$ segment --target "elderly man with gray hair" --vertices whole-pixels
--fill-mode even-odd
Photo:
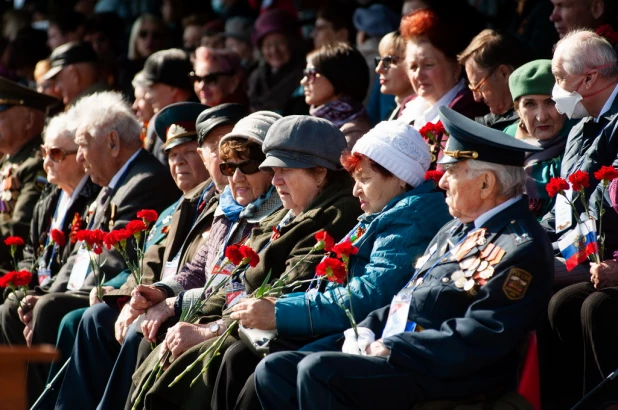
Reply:
[[[548,397],[553,398],[555,408],[571,408],[618,366],[618,327],[615,320],[618,315],[618,270],[612,253],[618,249],[618,214],[613,210],[608,197],[602,198],[602,187],[592,175],[603,166],[618,166],[618,56],[606,40],[589,31],[577,30],[566,35],[556,46],[552,67],[557,82],[553,95],[557,109],[574,118],[585,117],[571,130],[561,166],[561,177],[566,178],[578,170],[590,174],[590,187],[585,188],[585,200],[589,202],[593,216],[598,222],[602,216],[605,250],[600,263],[583,263],[567,274],[562,257],[556,258],[556,288],[568,285],[556,293],[550,301],[548,312],[551,335],[548,360],[549,370]],[[575,223],[568,206],[564,209],[556,209],[544,222],[552,222],[547,228],[560,234],[567,231]],[[614,385],[600,390],[580,407],[588,409],[604,408],[604,404],[618,400],[618,390]],[[578,212],[583,212],[583,206],[577,200]]]
[[[552,95],[558,112],[566,114],[569,118],[582,119],[572,128],[567,141],[564,156],[561,163],[560,176],[566,179],[577,171],[587,172],[590,176],[590,186],[585,189],[585,198],[595,207],[601,191],[594,193],[598,182],[592,175],[603,166],[618,166],[618,118],[618,57],[609,42],[591,31],[577,30],[570,33],[557,43],[552,61],[552,71],[556,80]],[[544,217],[542,223],[555,243],[554,247],[558,255],[557,240],[574,226],[575,222],[570,206],[563,201],[558,200],[553,210]],[[556,256],[555,289],[591,279],[588,264],[583,264],[568,272],[563,257]],[[606,251],[618,249],[618,223],[604,223],[606,238]],[[611,210],[603,217],[615,219],[616,214],[608,202],[605,206]],[[579,213],[584,211],[581,201],[577,200],[575,204]]]
[[[94,183],[100,185],[102,189],[90,208],[90,217],[81,224],[81,229],[99,229],[106,231],[123,228],[142,209],[152,209],[160,213],[181,195],[168,170],[151,155],[141,148],[140,126],[129,105],[124,101],[119,93],[103,92],[84,97],[69,112],[78,122],[75,141],[78,147],[77,159]],[[10,344],[55,344],[60,321],[67,312],[89,306],[89,295],[94,288],[97,279],[90,269],[88,251],[83,243],[78,243],[65,264],[50,284],[42,288],[37,296],[28,296],[23,303],[26,309],[3,309],[3,322]],[[48,365],[31,365],[28,372],[28,392],[31,405],[42,390],[49,370]],[[110,280],[127,267],[124,260],[117,251],[104,249],[99,259],[105,262],[101,269],[106,280]]]
[[[551,245],[545,233],[530,210],[523,194],[526,178],[523,166],[525,152],[540,150],[475,122],[446,107],[440,107],[440,118],[450,136],[441,162],[447,170],[438,185],[446,191],[446,202],[455,220],[442,227],[409,274],[408,282],[393,299],[390,305],[372,312],[359,326],[377,339],[357,355],[335,352],[310,352],[317,344],[296,352],[273,353],[262,360],[255,373],[255,385],[263,410],[287,410],[409,408],[421,403],[439,400],[472,403],[475,398],[513,390],[521,359],[517,349],[537,326],[551,293],[553,259]],[[426,408],[438,408],[429,403]]]

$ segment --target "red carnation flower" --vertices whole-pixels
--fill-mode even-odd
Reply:
[[[28,286],[30,283],[32,279],[32,273],[26,270],[19,270],[21,271],[15,272],[15,276],[13,282],[14,286]]]
[[[15,236],[8,236],[4,241],[4,243],[8,246],[22,246],[26,243],[24,241],[21,237]]]
[[[121,241],[129,239],[133,234],[129,230],[125,229],[119,229],[111,232],[105,235],[104,242],[108,249],[112,247],[117,245]]]
[[[612,166],[602,166],[598,171],[594,173],[594,175],[597,180],[604,181],[604,183],[608,183],[608,182],[618,178],[618,170]]]
[[[243,257],[242,263],[243,262],[248,263],[251,267],[255,267],[259,263],[260,259],[258,255],[251,247],[247,246],[240,246],[239,251]]]
[[[436,185],[438,184],[444,174],[444,171],[430,170],[425,173],[424,179],[427,181],[429,180],[433,180]]]
[[[554,197],[559,193],[563,193],[563,191],[569,189],[570,187],[569,183],[565,179],[561,178],[551,178],[549,182],[546,186],[546,189],[550,197]]]
[[[349,257],[349,255],[354,255],[358,253],[358,248],[353,245],[352,244],[349,238],[344,241],[344,242],[334,245],[331,252],[335,252],[340,259],[344,256]]]
[[[152,210],[145,209],[138,212],[137,213],[137,217],[144,220],[149,223],[155,223],[158,218],[158,214],[156,211]]]
[[[227,246],[225,250],[225,257],[233,264],[237,266],[240,264],[244,257],[242,253],[240,251],[240,245],[236,244],[232,244],[234,245]]]
[[[103,251],[103,248],[101,246],[97,245],[95,246],[94,246],[92,250],[96,255],[100,255]]]
[[[571,184],[574,191],[579,191],[584,188],[588,188],[590,186],[589,181],[589,173],[579,170],[569,176],[568,179]]]
[[[326,258],[316,266],[316,274],[319,276],[325,276],[329,281],[338,283],[339,284],[343,284],[347,276],[346,268],[344,263],[340,260],[336,258]]]
[[[318,251],[323,250],[326,252],[330,252],[335,243],[334,240],[326,231],[323,230],[318,232],[314,235],[318,243],[313,248]]]
[[[95,245],[102,246],[106,235],[107,234],[99,229],[94,230],[82,230],[77,232],[76,236],[77,240],[86,242],[90,248],[93,248]]]
[[[53,242],[57,244],[61,247],[65,245],[66,241],[64,232],[61,232],[63,231],[57,229],[53,229],[51,232],[51,238]]]
[[[125,228],[128,231],[133,235],[137,234],[136,233],[144,231],[148,229],[148,228],[145,223],[141,220],[133,220],[129,222],[128,222]]]
[[[0,276],[0,288],[4,288],[9,287],[13,284],[13,281],[15,277],[16,272],[14,271],[13,271],[5,273],[1,278]]]

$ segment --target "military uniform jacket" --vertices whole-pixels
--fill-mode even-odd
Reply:
[[[106,232],[111,230],[124,228],[129,221],[136,219],[137,212],[143,209],[152,209],[160,213],[177,199],[180,193],[168,170],[150,154],[142,150],[129,165],[124,179],[113,190],[100,209],[95,209],[89,229],[101,229]],[[101,267],[107,281],[111,279],[127,268],[126,264],[120,254],[113,249],[108,251],[104,246],[100,259],[106,263]],[[77,245],[67,262],[61,269],[56,279],[46,290],[50,292],[65,292],[79,247]],[[79,293],[88,293],[96,284],[96,277],[92,273],[87,276]]]
[[[37,269],[37,258],[42,256],[46,265],[50,267],[52,275],[57,274],[62,265],[66,263],[75,245],[70,239],[71,229],[85,229],[85,226],[79,223],[85,221],[89,205],[96,197],[100,190],[100,186],[96,185],[88,177],[88,179],[67,211],[61,229],[65,236],[66,244],[59,248],[56,252],[52,252],[52,246],[46,247],[51,224],[62,190],[56,185],[48,185],[35,206],[31,227],[29,239],[24,249],[24,258],[19,264],[21,269],[27,269],[36,275]],[[52,253],[55,257],[50,261]]]
[[[493,275],[481,286],[476,285],[473,291],[467,291],[454,280],[462,269],[461,264],[447,255],[452,230],[457,231],[460,223],[456,220],[445,225],[430,244],[425,255],[426,261],[417,272],[422,279],[413,291],[408,320],[418,323],[416,330],[400,333],[382,340],[391,351],[387,362],[424,376],[418,379],[429,394],[444,399],[472,396],[493,391],[499,387],[515,387],[517,367],[521,359],[517,353],[517,347],[535,327],[545,311],[551,294],[553,275],[553,259],[551,245],[545,233],[528,207],[528,201],[525,197],[489,219],[485,224],[485,241],[472,247],[463,260],[470,257],[489,261],[492,256],[482,257],[483,253],[492,246],[504,251],[501,257],[493,256],[500,261],[493,265]],[[386,322],[388,307],[373,312],[359,326],[370,327],[379,338]]]
[[[205,230],[203,220],[212,221],[212,218],[204,218],[206,211],[212,203],[216,203],[217,196],[215,188],[209,179],[185,195],[175,204],[162,213],[153,231],[152,238],[149,238],[148,245],[144,259],[144,270],[142,274],[142,284],[151,284],[159,280],[166,262],[171,261],[180,252],[178,267],[182,267],[182,261],[188,257],[193,257],[194,252],[186,252],[187,248],[196,248],[191,244],[197,239],[201,246],[201,232]],[[134,278],[129,276],[126,283],[119,289],[108,292],[104,297],[105,303],[114,304],[119,297],[128,297],[136,286]]]
[[[39,148],[43,140],[38,136],[21,147],[14,155],[4,157],[0,163],[0,234],[3,239],[9,236],[18,236],[26,241],[29,234],[35,205],[37,202],[46,183],[46,177],[43,168],[43,161],[39,153]],[[2,240],[0,244],[0,270],[12,270],[11,259],[9,249]]]
[[[591,117],[584,118],[572,128],[569,134],[561,166],[560,176],[565,179],[579,169],[590,174],[590,187],[585,189],[586,197],[593,208],[599,197],[600,192],[595,193],[598,183],[593,174],[603,166],[611,166],[618,167],[618,98],[615,98],[609,110],[602,115],[598,123]],[[613,218],[617,214],[611,210],[611,203],[607,202],[606,208],[609,212],[605,212],[605,218],[611,218],[615,220],[604,222],[603,229],[606,234],[606,243],[610,245],[608,250],[610,259],[612,250],[618,248],[618,233],[613,222],[618,223],[618,218]],[[543,218],[542,224],[554,241],[559,238],[555,234],[555,208]],[[581,201],[577,199],[574,203],[580,213],[584,211]]]

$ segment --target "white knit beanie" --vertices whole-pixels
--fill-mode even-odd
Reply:
[[[398,121],[382,121],[356,142],[351,153],[358,153],[364,155],[383,167],[402,180],[415,187],[423,183],[425,174],[429,167],[431,160],[429,148],[417,130],[405,123]]]

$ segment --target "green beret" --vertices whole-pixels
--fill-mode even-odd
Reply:
[[[552,90],[555,83],[555,79],[551,71],[551,60],[547,59],[541,59],[529,62],[519,67],[509,76],[509,87],[513,101],[515,101],[520,97],[526,95],[552,95]]]

